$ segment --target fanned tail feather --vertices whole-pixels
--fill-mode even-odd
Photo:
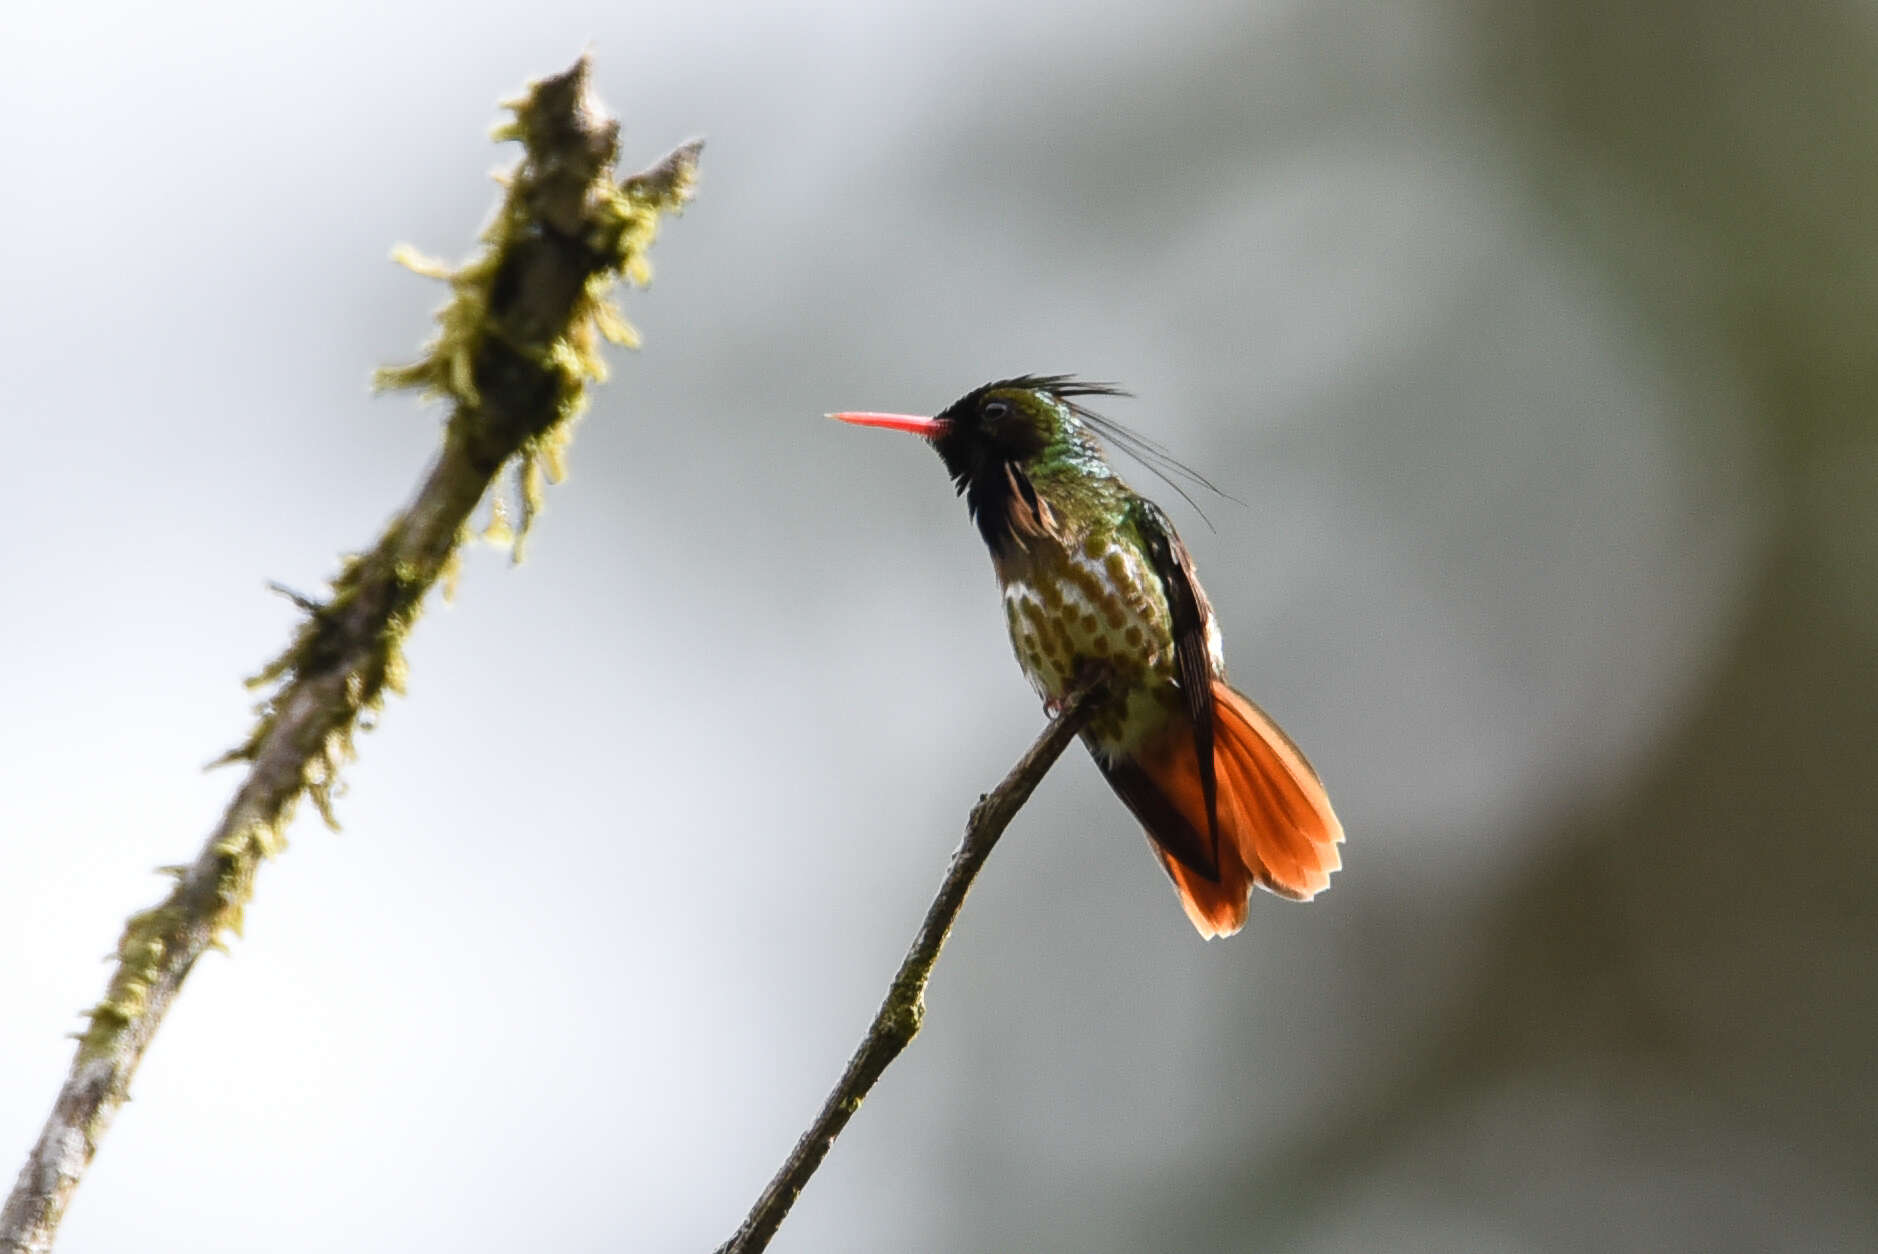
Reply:
[[[1222,681],[1213,680],[1214,760],[1217,783],[1218,844],[1215,851],[1210,841],[1193,728],[1188,720],[1177,716],[1167,733],[1143,748],[1132,761],[1103,767],[1111,783],[1141,821],[1195,928],[1208,939],[1238,932],[1246,919],[1250,889],[1256,885],[1293,900],[1308,900],[1324,889],[1341,863],[1337,847],[1344,835],[1320,780],[1302,753],[1263,711]]]

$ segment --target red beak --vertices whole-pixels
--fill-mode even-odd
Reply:
[[[867,412],[828,413],[827,417],[856,425],[868,426],[908,432],[930,440],[944,433],[949,424],[943,419],[913,415]]]

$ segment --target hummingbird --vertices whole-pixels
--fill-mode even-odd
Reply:
[[[1066,375],[1024,375],[978,386],[935,416],[866,412],[831,413],[842,422],[913,433],[933,444],[990,552],[1017,661],[1053,716],[1092,667],[1106,674],[1106,694],[1081,736],[1099,770],[1142,825],[1192,924],[1204,938],[1232,935],[1243,927],[1254,885],[1291,900],[1308,900],[1328,886],[1344,835],[1321,781],[1303,754],[1267,714],[1227,682],[1220,630],[1187,550],[1164,511],[1128,486],[1107,462],[1103,439],[1140,458],[1151,470],[1185,470],[1164,449],[1089,408],[1089,398],[1125,396],[1119,388]]]

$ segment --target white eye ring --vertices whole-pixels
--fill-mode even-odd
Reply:
[[[993,400],[986,403],[981,412],[983,418],[994,421],[1000,420],[1006,417],[1010,411],[1010,407],[1008,403],[1002,400]]]

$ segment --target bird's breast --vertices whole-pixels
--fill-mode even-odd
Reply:
[[[1163,724],[1175,677],[1174,651],[1165,592],[1139,549],[1118,535],[1094,533],[1071,545],[1037,544],[999,563],[1008,628],[1019,664],[1038,693],[1050,701],[1066,698],[1082,666],[1093,661],[1111,666],[1129,697],[1091,724],[1092,737],[1106,748],[1122,749]]]

